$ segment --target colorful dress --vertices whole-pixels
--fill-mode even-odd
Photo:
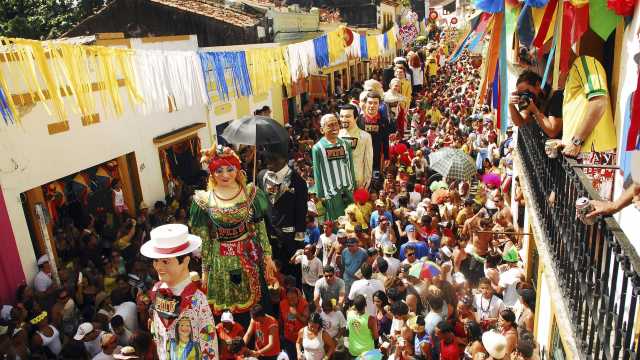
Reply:
[[[266,283],[264,279],[264,256],[272,256],[264,219],[268,217],[269,202],[266,194],[251,184],[244,191],[244,196],[239,196],[235,203],[224,202],[216,198],[212,191],[196,191],[190,213],[190,223],[193,233],[202,238],[203,280],[203,287],[214,313],[218,314],[227,309],[234,313],[244,313],[261,300],[261,295],[267,291]]]

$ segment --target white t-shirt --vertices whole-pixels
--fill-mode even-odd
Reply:
[[[336,234],[331,234],[331,236],[326,236],[326,233],[321,233],[319,241],[322,248],[322,262],[323,266],[331,265],[335,267],[335,255],[330,264],[328,260],[330,251],[333,245],[337,240]]]
[[[499,281],[499,286],[504,289],[503,292],[503,302],[505,307],[513,307],[517,304],[519,297],[517,290],[517,285],[521,280],[524,273],[522,269],[517,267],[514,267],[500,274]]]
[[[53,283],[51,276],[42,271],[39,271],[34,279],[34,289],[38,292],[45,292]]]
[[[299,255],[294,259],[295,264],[302,264],[301,270],[302,274],[302,282],[310,286],[315,286],[316,281],[319,279],[322,273],[323,269],[322,261],[316,257],[311,260],[308,259],[306,255]]]
[[[387,260],[388,268],[386,274],[389,277],[395,277],[398,275],[400,268],[401,263],[399,259],[393,257],[393,256],[386,255],[383,257],[386,262]]]
[[[120,315],[123,319],[126,328],[133,332],[138,331],[138,318],[137,307],[135,303],[130,301],[128,301],[113,307],[116,311],[115,310],[115,315]]]
[[[346,320],[342,312],[338,311],[334,311],[328,314],[323,311],[320,315],[324,323],[324,329],[332,338],[336,337],[340,329],[346,327]]]
[[[94,359],[92,360],[110,360],[115,359],[113,355],[107,355],[102,351],[92,358]],[[114,354],[120,350],[122,348],[119,346],[117,346],[114,352]]]
[[[373,294],[378,291],[384,291],[384,285],[380,280],[374,279],[366,280],[368,279],[362,279],[356,281],[352,284],[348,298],[353,301],[356,295],[363,295],[367,302],[367,310],[370,315],[375,316],[376,314],[376,308],[373,302]]]
[[[480,321],[489,319],[498,318],[500,311],[504,309],[504,305],[501,299],[494,295],[492,297],[490,300],[485,299],[481,294],[475,294],[474,304],[477,310],[477,320]]]

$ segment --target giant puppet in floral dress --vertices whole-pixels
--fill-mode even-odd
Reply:
[[[218,314],[227,309],[234,313],[246,313],[263,298],[268,299],[267,284],[275,285],[275,269],[271,257],[271,249],[265,223],[268,218],[269,203],[266,194],[252,184],[247,185],[238,156],[231,149],[219,147],[204,152],[203,161],[207,162],[210,173],[208,191],[195,191],[190,213],[190,223],[193,232],[203,239],[202,251],[203,267],[202,285],[214,312]]]

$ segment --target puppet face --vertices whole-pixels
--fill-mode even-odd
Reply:
[[[154,259],[153,266],[157,273],[160,281],[165,282],[170,287],[175,286],[189,277],[189,271],[188,266],[190,258],[188,257],[183,258],[181,264],[176,258]]]
[[[335,116],[332,116],[331,118],[326,121],[325,122],[322,128],[322,131],[325,136],[326,137],[331,140],[335,140],[338,136],[340,128],[340,124],[338,120]]]
[[[380,100],[377,98],[368,97],[364,106],[365,107],[365,111],[369,116],[373,116],[377,115],[379,108]]]
[[[223,186],[228,186],[233,183],[236,179],[238,174],[238,169],[234,166],[231,165],[227,166],[221,166],[217,168],[213,174],[216,184]]]
[[[356,125],[356,120],[354,112],[352,109],[344,109],[340,111],[340,121],[343,128],[349,129],[353,129]]]

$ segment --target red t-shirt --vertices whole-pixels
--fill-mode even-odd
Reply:
[[[230,348],[233,340],[242,339],[244,334],[244,328],[240,324],[236,322],[233,326],[231,332],[227,332],[224,328],[222,323],[218,323],[216,326],[217,333],[219,340],[219,344],[221,345],[220,352],[220,360],[235,360],[236,356],[230,352]],[[268,338],[267,341],[268,344]]]
[[[265,315],[263,320],[255,322],[256,323],[255,334],[255,339],[256,349],[261,349],[267,346],[269,342],[269,336],[271,328],[275,328],[274,345],[271,350],[261,355],[266,356],[264,357],[277,356],[281,350],[279,332],[278,323],[276,319],[268,315]]]
[[[454,341],[447,345],[444,340],[440,340],[440,360],[460,360],[462,355],[461,351]]]
[[[290,307],[288,299],[284,299],[280,304],[280,311],[281,321],[283,326],[284,332],[284,338],[291,342],[296,342],[297,340],[299,330],[303,328],[305,325],[303,322],[299,321],[295,314],[290,314]],[[298,314],[302,313],[306,310],[307,306],[307,301],[303,297],[299,297],[298,303],[295,309]]]

